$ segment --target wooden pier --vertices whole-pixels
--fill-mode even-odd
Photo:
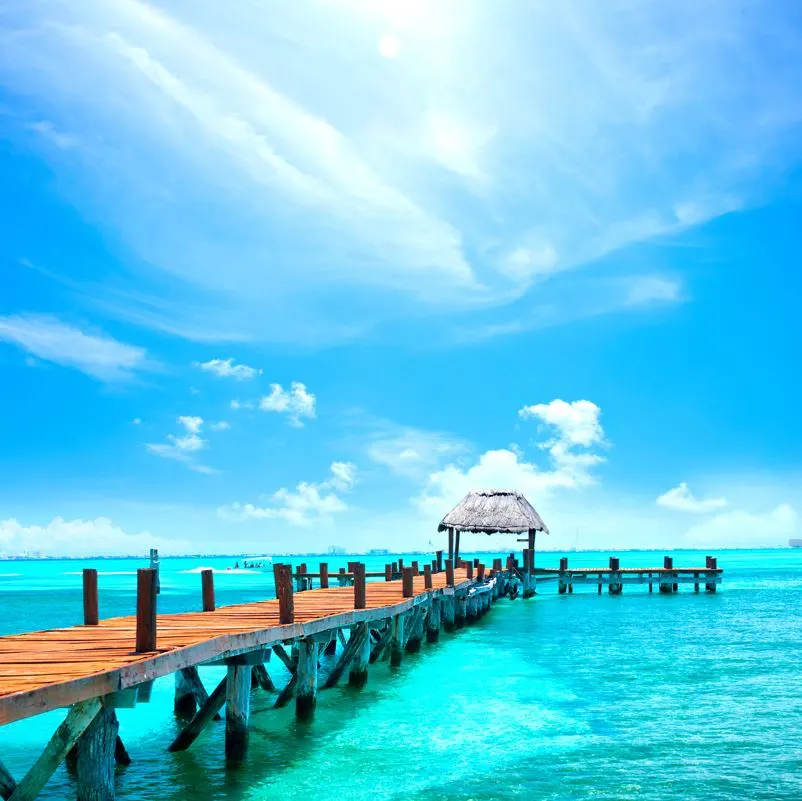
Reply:
[[[403,656],[439,639],[441,628],[451,632],[482,616],[499,597],[532,597],[539,581],[558,581],[559,593],[572,593],[575,583],[605,584],[613,595],[628,583],[657,583],[661,591],[675,592],[678,584],[691,581],[713,592],[722,572],[709,556],[706,568],[677,568],[665,562],[663,568],[622,568],[614,556],[608,568],[569,568],[565,559],[556,570],[534,568],[534,549],[524,549],[521,563],[513,554],[486,567],[479,559],[454,563],[439,552],[431,564],[394,562],[378,573],[367,573],[364,564],[353,562],[331,575],[325,562],[316,573],[282,564],[274,565],[276,599],[216,608],[212,570],[202,571],[198,612],[157,615],[158,568],[137,571],[137,616],[101,620],[99,616],[97,571],[84,570],[84,625],[0,638],[0,725],[63,707],[70,709],[32,768],[17,783],[0,760],[0,798],[27,801],[36,797],[65,758],[76,771],[78,801],[111,801],[114,797],[114,765],[130,763],[114,709],[148,702],[153,679],[175,673],[175,712],[188,720],[168,750],[183,751],[225,710],[225,760],[235,764],[247,756],[251,691],[276,693],[276,708],[295,702],[296,715],[305,721],[313,717],[319,689],[333,687],[347,674],[350,685],[361,688],[368,678],[368,665],[387,660],[392,667],[400,664]],[[199,680],[198,667],[226,666],[226,675],[210,695]],[[283,688],[276,688],[267,667],[273,655],[289,670],[289,679]],[[322,654],[336,656],[326,676],[318,671]]]

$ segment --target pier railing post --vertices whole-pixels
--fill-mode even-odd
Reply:
[[[392,564],[385,564],[385,581],[388,582],[392,581],[393,573]]]
[[[617,557],[610,557],[609,561],[610,575],[609,577],[608,592],[614,595],[621,594],[622,588],[622,584],[620,580],[620,559]]]
[[[205,569],[201,571],[202,595],[202,607],[204,612],[208,612],[215,611],[215,601],[214,578],[212,569]]]
[[[277,595],[279,602],[279,622],[283,625],[294,623],[294,598],[292,582],[292,569],[290,565],[286,564],[280,564],[276,571],[277,591]]]
[[[705,584],[705,588],[706,592],[716,593],[716,586],[715,575],[711,574],[707,574],[709,579]],[[706,567],[713,570],[717,570],[717,558],[715,557],[708,556],[706,560]]]
[[[411,564],[412,566],[413,576],[418,576],[420,573],[419,567],[419,563],[417,560],[413,560]]]
[[[83,569],[83,603],[84,625],[89,626],[93,626],[98,625],[99,620],[98,601],[98,586],[97,569]]]
[[[558,583],[558,594],[564,594],[567,592],[567,586],[566,575],[568,568],[568,557],[561,557],[559,563],[559,567],[560,573]]]
[[[454,569],[453,560],[449,558],[445,561],[446,583],[447,587],[454,587]]]
[[[156,568],[142,568],[137,570],[137,608],[136,631],[136,653],[152,652],[156,650],[157,636],[157,613]]]
[[[354,578],[354,609],[362,609],[366,608],[366,568],[364,563],[355,563],[351,566]]]
[[[671,575],[665,572],[660,573],[659,588],[659,592],[663,594],[669,594],[673,592],[673,583]],[[673,569],[673,557],[668,556],[664,556],[664,563],[663,570],[665,571]]]
[[[414,593],[413,571],[412,567],[405,567],[402,571],[402,593],[404,598],[408,598],[413,597]]]
[[[319,567],[320,579],[320,588],[325,589],[329,587],[329,577],[328,562],[321,562]]]
[[[484,582],[485,576],[485,566],[481,561],[477,568],[477,580],[480,582]]]
[[[443,566],[443,550],[436,550],[436,561],[437,563],[436,572],[442,572]]]
[[[424,585],[425,589],[433,589],[432,573],[431,566],[427,564],[424,567]]]
[[[469,580],[473,580],[474,567],[472,562],[466,562],[466,578]]]

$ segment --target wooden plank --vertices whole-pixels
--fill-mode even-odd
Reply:
[[[10,801],[31,801],[40,793],[55,770],[100,711],[102,705],[99,697],[78,703],[72,707],[49,741],[42,753],[10,796]]]

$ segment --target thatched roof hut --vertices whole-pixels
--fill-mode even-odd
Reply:
[[[461,531],[491,533],[528,533],[529,548],[534,551],[535,532],[540,531],[549,533],[546,525],[535,509],[521,493],[514,490],[486,489],[469,492],[462,501],[445,516],[438,526],[438,531],[449,530],[449,557],[459,558],[459,535]],[[456,533],[456,548],[453,547],[453,540]]]
[[[493,533],[515,533],[526,532],[530,530],[548,532],[548,528],[532,505],[520,492],[512,490],[487,489],[469,492],[458,505],[445,516],[438,527],[438,531],[443,531],[449,528],[462,531]]]

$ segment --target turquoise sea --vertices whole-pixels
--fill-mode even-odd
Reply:
[[[330,798],[428,800],[513,799],[802,799],[802,707],[799,678],[802,667],[802,550],[714,552],[725,571],[718,593],[709,595],[682,584],[677,595],[648,594],[645,587],[625,587],[622,596],[597,596],[594,589],[560,597],[554,584],[540,585],[536,599],[498,602],[481,621],[411,655],[394,671],[386,663],[371,666],[369,684],[359,692],[343,687],[321,693],[314,722],[296,724],[292,708],[274,711],[271,696],[254,691],[250,756],[244,767],[224,769],[222,723],[216,723],[183,755],[165,751],[179,726],[172,714],[172,677],[157,681],[150,704],[119,712],[120,730],[134,763],[117,774],[120,801],[248,800]],[[0,634],[78,623],[81,616],[81,567],[99,568],[101,616],[129,614],[134,610],[135,572],[146,560],[1,562],[0,569]],[[200,599],[200,567],[214,567],[218,604],[272,597],[272,572],[224,572],[234,558],[162,559],[160,610],[197,610]],[[64,713],[55,712],[0,728],[0,758],[18,778],[32,763]],[[605,566],[608,553],[538,553],[537,566],[553,567],[564,554],[573,566]],[[72,778],[61,768],[40,798],[74,798]],[[661,566],[663,553],[623,552],[621,566]],[[703,552],[673,552],[675,567],[704,564]],[[207,668],[201,674],[209,689],[221,678],[221,669]],[[380,569],[391,557],[368,558],[368,569]],[[270,673],[279,685],[287,676],[271,661]],[[322,557],[336,568],[350,557]]]

